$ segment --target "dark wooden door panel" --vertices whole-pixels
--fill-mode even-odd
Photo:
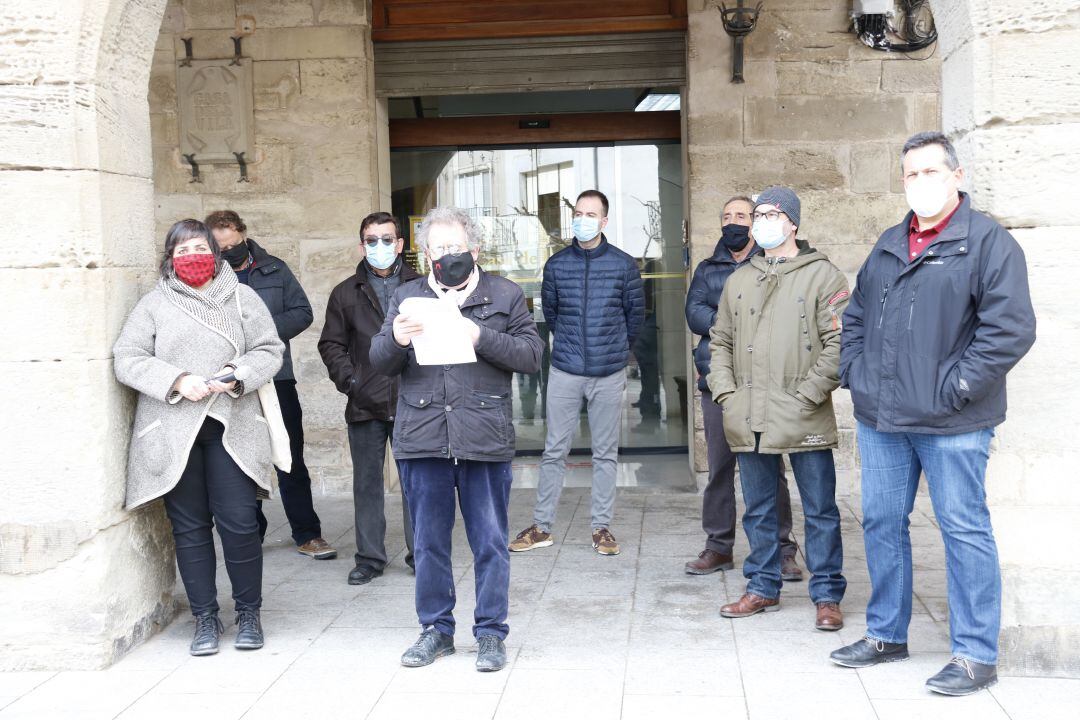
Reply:
[[[504,116],[391,120],[389,128],[391,149],[434,147],[493,147],[511,145],[563,144],[647,141],[680,141],[680,111],[658,112],[622,112],[555,115]],[[545,127],[523,127],[531,124]]]
[[[590,35],[625,32],[648,32],[664,30],[686,30],[687,13],[685,0],[599,0],[592,2],[577,0],[548,0],[544,2],[527,2],[520,0],[483,1],[473,0],[373,0],[373,40],[377,42],[548,36],[555,35]]]

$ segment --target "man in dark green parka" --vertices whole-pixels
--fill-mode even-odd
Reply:
[[[725,436],[738,458],[746,510],[743,523],[751,548],[743,567],[749,584],[743,598],[720,609],[724,617],[742,617],[779,609],[781,559],[777,532],[776,479],[782,454],[788,453],[804,506],[806,563],[813,576],[808,589],[817,607],[817,629],[836,630],[843,626],[840,604],[847,584],[842,574],[842,549],[839,513],[835,501],[835,470],[832,450],[838,443],[831,393],[837,388],[842,314],[849,296],[846,278],[822,253],[795,239],[800,219],[800,203],[795,193],[784,187],[769,187],[757,198],[752,235],[765,252],[732,274],[725,287],[711,335],[711,363],[708,384],[714,400],[723,404]]]

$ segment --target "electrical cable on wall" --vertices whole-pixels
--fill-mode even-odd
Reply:
[[[879,51],[909,53],[928,47],[938,39],[936,29],[928,0],[896,0],[895,7],[892,0],[854,0],[853,17],[854,31],[861,41],[869,47]],[[898,19],[895,25],[892,21],[894,14]]]

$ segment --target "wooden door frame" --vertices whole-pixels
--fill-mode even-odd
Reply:
[[[681,140],[681,111],[658,111],[654,112],[622,112],[434,118],[389,120],[389,145],[391,150],[460,147],[492,147],[550,145],[554,144],[625,143],[640,141],[656,141],[677,142]]]

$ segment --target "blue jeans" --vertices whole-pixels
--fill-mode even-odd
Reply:
[[[510,566],[508,544],[508,506],[512,477],[511,462],[488,462],[432,458],[398,460],[403,493],[410,511],[414,535],[415,583],[415,604],[420,624],[452,636],[455,631],[454,609],[456,601],[454,577],[451,561],[451,538],[456,515],[455,491],[473,556],[476,587],[476,603],[473,636],[491,635],[504,639],[510,630],[507,624]]]
[[[996,664],[1001,608],[1001,586],[998,556],[985,494],[985,473],[992,428],[954,435],[882,433],[860,422],[857,429],[862,468],[862,501],[864,520],[864,539],[872,590],[867,610],[867,633],[870,638],[892,643],[906,643],[912,607],[912,565],[909,520],[921,474],[925,472],[933,508],[943,538],[946,556],[949,618],[953,655],[984,664]]]
[[[835,467],[831,449],[790,453],[789,459],[800,494],[804,511],[805,552],[807,568],[813,574],[808,587],[813,602],[841,602],[847,586],[842,573],[843,555],[839,512],[835,500]],[[771,599],[779,597],[781,585],[781,554],[778,532],[777,481],[780,472],[781,454],[738,453],[742,490],[746,508],[743,524],[751,549],[743,564],[743,572],[748,581],[747,592]]]

